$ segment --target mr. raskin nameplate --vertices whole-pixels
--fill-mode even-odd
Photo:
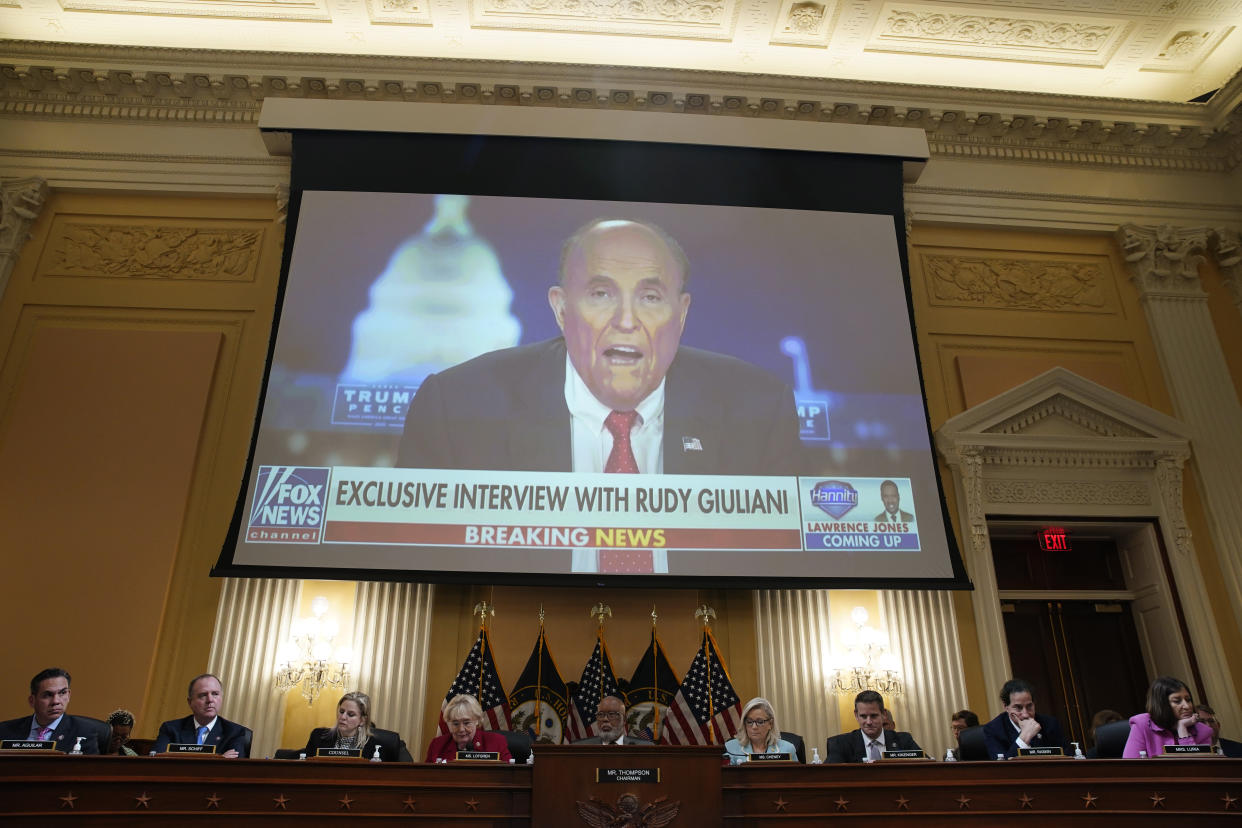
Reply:
[[[643,767],[632,768],[596,768],[596,783],[625,783],[629,784],[652,783],[659,783],[661,779],[660,768]]]
[[[362,758],[360,748],[351,749],[343,748],[318,748],[315,755],[318,759],[320,757],[329,758]]]
[[[922,749],[916,750],[893,750],[885,751],[882,755],[883,760],[904,759],[927,759],[926,754]]]
[[[214,755],[216,752],[216,745],[212,744],[170,743],[166,748],[165,753],[183,755]]]
[[[1187,755],[1192,756],[1215,755],[1210,745],[1199,745],[1164,745],[1162,749],[1162,755],[1169,756],[1178,756]]]
[[[55,751],[55,742],[51,740],[38,740],[6,739],[0,741],[0,749],[5,750],[38,751]]]
[[[1019,748],[1017,752],[1018,757],[1064,757],[1064,752],[1062,747],[1057,746],[1055,747],[1041,747]]]
[[[792,757],[787,753],[762,753],[758,754],[749,754],[747,762],[768,762],[791,761]]]
[[[456,759],[459,761],[499,761],[499,752],[477,751],[456,751]]]

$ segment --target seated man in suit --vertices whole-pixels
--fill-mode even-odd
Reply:
[[[984,725],[985,744],[989,757],[1014,758],[1020,748],[1041,747],[1060,747],[1068,753],[1060,725],[1054,717],[1036,713],[1032,686],[1026,682],[1016,678],[1008,681],[1003,685],[1000,696],[1005,711]]]
[[[215,754],[230,758],[249,758],[249,748],[252,734],[248,728],[224,719],[217,714],[223,702],[222,685],[218,677],[211,674],[204,674],[194,678],[189,685],[187,699],[192,714],[182,719],[166,721],[160,725],[154,750],[158,753],[166,752],[169,744],[204,744],[215,745]]]
[[[0,723],[0,739],[53,741],[56,749],[66,753],[71,752],[81,736],[81,752],[85,754],[99,754],[99,747],[96,728],[90,720],[81,720],[65,712],[70,700],[70,674],[61,668],[47,668],[31,678],[28,702],[33,711],[33,716],[25,716]]]
[[[596,719],[600,735],[576,741],[574,744],[652,745],[652,742],[629,736],[626,732],[626,710],[624,702],[616,696],[606,696],[601,699],[596,712]]]
[[[851,763],[880,760],[887,751],[908,750],[921,750],[908,732],[886,731],[883,727],[884,700],[880,694],[874,691],[863,691],[856,696],[854,704],[854,715],[860,727],[856,730],[828,738],[826,763]]]
[[[1220,737],[1221,725],[1213,708],[1205,704],[1200,704],[1195,707],[1200,721],[1212,729],[1214,743],[1219,751],[1229,758],[1242,758],[1242,742]]]
[[[978,717],[974,712],[967,709],[962,709],[952,714],[951,719],[951,726],[955,744],[960,748],[960,741],[962,732],[971,727],[975,727],[979,725],[979,721]]]

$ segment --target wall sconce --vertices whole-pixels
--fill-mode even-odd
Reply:
[[[325,618],[330,604],[325,596],[316,596],[311,603],[312,617],[293,619],[289,639],[278,647],[275,682],[277,690],[283,693],[300,684],[303,697],[312,706],[323,688],[329,685],[343,687],[349,680],[348,668],[352,658],[351,649],[343,646],[332,652],[333,641],[339,631],[337,620]]]
[[[840,638],[847,649],[844,656],[834,655],[832,659],[833,670],[828,679],[829,690],[835,694],[851,696],[866,690],[873,690],[887,697],[900,696],[904,690],[898,658],[888,651],[888,639],[885,633],[867,624],[869,616],[865,608],[857,605],[850,614],[854,627],[844,631]]]

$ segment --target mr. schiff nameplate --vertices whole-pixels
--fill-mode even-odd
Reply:
[[[203,755],[214,755],[216,752],[216,745],[212,744],[176,743],[170,743],[165,750],[165,754],[170,754],[190,756]]]

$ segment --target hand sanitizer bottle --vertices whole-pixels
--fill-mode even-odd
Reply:
[[[1074,748],[1074,759],[1086,759],[1086,758],[1082,751],[1078,742],[1071,742]]]
[[[533,748],[526,758],[525,764],[529,765],[533,765],[535,762],[535,758]]]
[[[953,749],[949,747],[946,751],[944,759],[945,762],[956,762],[957,758],[954,753]]]
[[[809,764],[816,765],[822,764],[822,760],[818,752],[818,747],[813,747],[811,760]]]
[[[382,760],[380,753],[380,748],[378,744],[374,748],[373,754],[369,761],[374,762],[381,762]]]
[[[84,737],[82,736],[77,736],[75,742],[75,743],[71,751],[71,755],[83,755],[81,744]]]

